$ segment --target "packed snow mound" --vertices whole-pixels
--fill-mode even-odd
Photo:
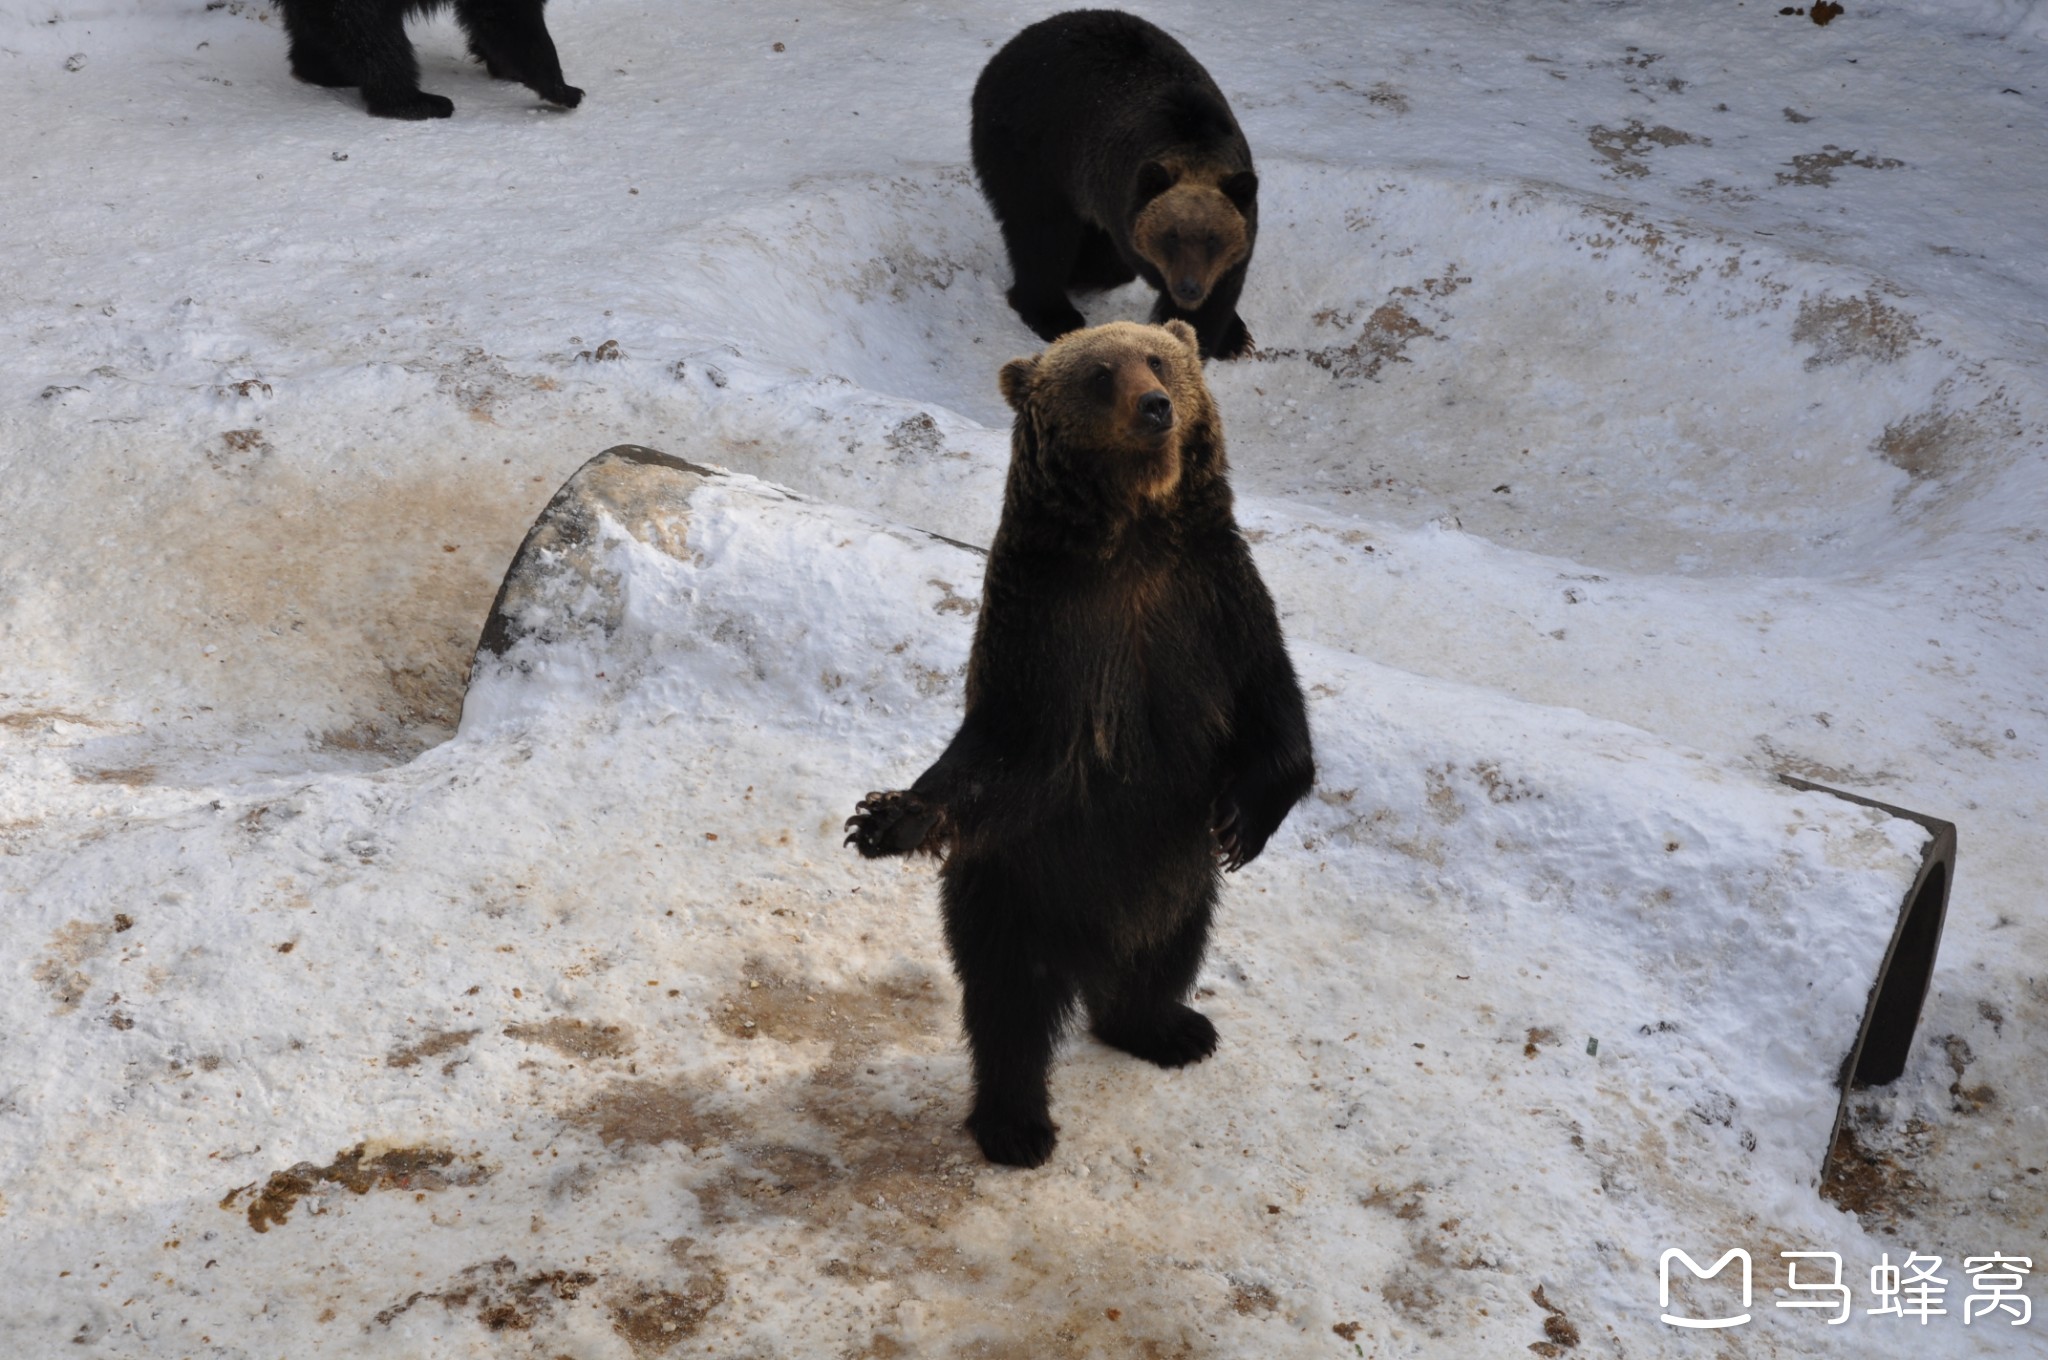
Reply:
[[[1290,820],[1287,840],[1319,858],[1318,872],[1366,858],[1411,895],[1453,894],[1481,967],[1583,953],[1571,972],[1610,1032],[1656,1034],[1681,1049],[1724,1044],[1702,1089],[1683,1083],[1688,1101],[1767,1113],[1786,1127],[1762,1134],[1787,1149],[1805,1145],[1816,1168],[1831,1130],[1834,1088],[1928,832],[1876,810],[1790,792],[1618,725],[1397,672],[1345,654],[1295,648],[1318,723],[1318,795]],[[528,722],[633,713],[731,718],[735,712],[845,740],[865,727],[891,733],[884,750],[940,750],[956,721],[983,560],[979,552],[650,450],[625,445],[592,459],[557,495],[526,540],[487,623],[463,717],[466,736]],[[916,769],[876,769],[875,787],[902,787]],[[1630,995],[1677,980],[1680,1002]],[[1781,991],[1797,1018],[1756,1001]],[[1559,936],[1574,930],[1601,944],[1592,951]],[[1693,1010],[1682,1026],[1660,1010],[1681,1004]]]
[[[1266,160],[1260,237],[1243,311],[1259,346],[1250,360],[1210,366],[1244,488],[1409,528],[1442,520],[1506,546],[1608,570],[1689,575],[1842,575],[1881,570],[1952,525],[1957,504],[1990,493],[2043,425],[1924,309],[1880,283],[1746,239],[1737,241],[1539,184],[1478,184]],[[1039,347],[1003,303],[1009,267],[970,176],[960,170],[840,184],[714,225],[680,246],[663,296],[733,350],[825,384],[813,431],[780,427],[737,439],[733,465],[804,485],[847,472],[790,466],[809,446],[821,462],[958,450],[999,480],[998,447],[956,428],[1007,423],[992,376],[1005,357]],[[831,385],[927,404],[859,438]],[[1151,292],[1137,283],[1091,302],[1090,321],[1147,314]],[[949,516],[951,530],[983,541],[996,497],[981,493]],[[945,509],[891,504],[914,519]]]
[[[1383,1236],[1380,1214],[1444,1220],[1413,1248],[1469,1256],[1471,1304],[1522,1312],[1544,1232],[1621,1241],[1611,1280],[1579,1282],[1614,1317],[1662,1245],[1717,1232],[1731,1243],[1841,1235],[1841,1219],[1810,1196],[1835,1115],[1836,1083],[1926,832],[1882,813],[1784,789],[1624,727],[1376,667],[1340,652],[1296,649],[1318,734],[1321,781],[1260,866],[1234,882],[1203,995],[1236,1043],[1216,1064],[1166,1077],[1080,1040],[1056,1079],[1065,1140],[1052,1168],[1023,1176],[993,1173],[955,1143],[965,1075],[931,915],[929,868],[859,864],[837,847],[839,800],[907,781],[950,735],[979,592],[978,552],[643,449],[617,449],[584,467],[535,525],[487,627],[453,761],[509,745],[546,764],[598,743],[641,751],[640,768],[605,778],[670,789],[683,826],[710,825],[733,795],[696,777],[706,754],[736,746],[803,752],[792,768],[825,815],[782,856],[817,854],[780,908],[794,934],[697,909],[661,974],[689,973],[669,1022],[755,1040],[796,1092],[761,1101],[667,1082],[696,1046],[637,1053],[641,1083],[566,1096],[563,1110],[604,1109],[621,1130],[643,1117],[688,1125],[657,1183],[685,1188],[689,1259],[744,1267],[756,1288],[801,1288],[818,1318],[855,1318],[909,1349],[1084,1331],[1181,1345],[1205,1331],[1233,1353],[1278,1353],[1288,1325],[1315,1331],[1335,1320],[1282,1307],[1288,1284],[1331,1269],[1337,1243]],[[1232,1195],[1214,1153],[1237,1140],[1245,1158],[1291,1143],[1287,1222],[1189,1223],[1182,1199],[1150,1199],[1147,1183]],[[1453,1083],[1478,1107],[1505,1108],[1533,1063],[1579,1068],[1585,1094],[1530,1128],[1487,1119],[1452,1133],[1403,1120]],[[1043,1235],[1089,1198],[1118,1205],[1102,1222],[1117,1265],[1084,1242],[1019,1258],[999,1244]],[[1086,1278],[1125,1322],[1045,1296],[1048,1278]],[[1229,1096],[1275,1078],[1317,1092],[1302,1112]],[[1430,1319],[1452,1299],[1397,1267],[1383,1284]],[[1449,1305],[1477,1346],[1513,1345],[1517,1325]],[[908,1294],[887,1317],[861,1311],[860,1297],[881,1281]],[[1449,1068],[1407,1032],[1460,1035]],[[1761,1229],[1746,1211],[1762,1184],[1781,1220]],[[860,1289],[840,1285],[832,1263],[858,1260]],[[602,1026],[573,1004],[548,1024]],[[704,1336],[741,1340],[706,1309]],[[1329,1191],[1343,1183],[1376,1187],[1362,1202]],[[901,954],[875,972],[877,935]],[[793,1212],[808,1232],[776,1248]]]
[[[1835,1108],[1835,1080],[1925,833],[1914,824],[1773,784],[1627,727],[1378,667],[1336,650],[1296,649],[1319,746],[1319,790],[1229,888],[1199,999],[1225,1036],[1215,1060],[1167,1074],[1077,1038],[1054,1076],[1062,1147],[1040,1172],[989,1169],[957,1127],[968,1080],[926,864],[868,864],[840,845],[841,822],[860,792],[911,778],[956,724],[983,559],[967,547],[644,450],[616,450],[572,479],[530,536],[479,655],[459,737],[398,769],[241,787],[74,850],[11,910],[40,960],[0,1016],[22,1052],[66,1056],[74,1105],[33,1081],[10,1092],[8,1215],[28,1257],[96,1264],[48,1283],[17,1334],[87,1338],[105,1355],[146,1355],[224,1327],[253,1348],[345,1354],[476,1343],[514,1326],[542,1353],[649,1355],[683,1339],[721,1354],[963,1351],[983,1342],[1034,1354],[1287,1354],[1324,1345],[1361,1282],[1395,1306],[1365,1313],[1358,1339],[1385,1347],[1419,1324],[1485,1354],[1522,1350],[1557,1314],[1612,1321],[1633,1354],[1677,1354],[1683,1345],[1642,1306],[1664,1246],[1840,1249],[1860,1232],[1812,1193]],[[97,1167],[119,1167],[120,1202],[100,1199]],[[110,920],[74,914],[86,899],[122,907]],[[1581,1242],[1608,1244],[1590,1275]]]

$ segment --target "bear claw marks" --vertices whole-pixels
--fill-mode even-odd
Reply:
[[[843,844],[855,846],[863,857],[872,858],[906,854],[931,849],[944,824],[944,810],[907,791],[869,792],[857,805],[855,813],[845,823],[846,836]]]

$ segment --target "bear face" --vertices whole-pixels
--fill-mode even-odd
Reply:
[[[1137,193],[1142,203],[1132,223],[1131,241],[1138,255],[1158,272],[1161,288],[1182,311],[1199,309],[1222,277],[1249,257],[1251,242],[1248,217],[1257,193],[1257,176],[1249,170],[1226,174],[1203,168],[1179,172],[1159,162],[1148,162],[1140,171]]]
[[[1036,357],[1013,359],[1002,368],[999,381],[1004,397],[1018,417],[1018,456],[1038,461],[1035,471],[1070,486],[1091,485],[1132,507],[1171,499],[1188,467],[1190,443],[1213,427],[1214,406],[1202,377],[1196,332],[1185,321],[1173,320],[1160,327],[1123,322],[1067,333]]]

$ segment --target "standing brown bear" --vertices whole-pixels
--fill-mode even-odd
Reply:
[[[1180,43],[1147,21],[1115,10],[1076,10],[1045,19],[1022,30],[988,62],[972,95],[971,151],[982,189],[1002,229],[1015,277],[1007,299],[1023,321],[1048,342],[1084,324],[1067,291],[1116,287],[1139,275],[1160,292],[1151,320],[1184,319],[1194,326],[1203,357],[1235,358],[1249,351],[1252,338],[1236,310],[1256,236],[1257,179],[1246,140],[1213,78]]]
[[[969,663],[964,721],[944,753],[907,791],[868,794],[847,824],[861,855],[938,854],[945,935],[960,982],[976,1090],[968,1127],[992,1162],[1041,1165],[1055,1146],[1046,1083],[1055,1041],[1078,1003],[1101,1041],[1168,1068],[1203,1060],[1217,1043],[1213,1023],[1186,1004],[1205,946],[1223,869],[1252,861],[1313,781],[1312,747],[1301,694],[1270,598],[1234,520],[1220,420],[1203,380],[1194,330],[1177,320],[1159,328],[1122,322],[1066,335],[1035,359],[1014,359],[1001,370],[1001,389],[1016,414],[1006,491]]]

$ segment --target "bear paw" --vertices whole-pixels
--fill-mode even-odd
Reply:
[[[908,791],[869,792],[857,805],[856,812],[844,825],[848,833],[843,843],[854,845],[863,857],[872,858],[905,854],[927,848],[943,821],[943,810]]]
[[[576,108],[585,96],[582,89],[557,82],[534,87],[542,99],[554,105],[564,108]]]
[[[1235,872],[1256,855],[1263,846],[1253,847],[1242,811],[1235,797],[1227,795],[1219,799],[1212,815],[1212,831],[1217,859],[1225,872]]]
[[[451,99],[422,91],[415,90],[393,95],[373,95],[365,90],[365,103],[367,111],[374,116],[413,121],[451,117],[455,107]]]
[[[1176,1068],[1199,1062],[1213,1055],[1219,1037],[1213,1024],[1203,1013],[1175,1002],[1167,1009],[1138,1021],[1122,1020],[1115,1023],[1098,1025],[1093,1032],[1103,1042],[1161,1067]]]
[[[1250,354],[1254,348],[1254,342],[1248,328],[1240,318],[1233,315],[1214,345],[1210,357],[1223,360],[1236,359]]]
[[[1062,296],[1055,301],[1036,298],[1024,294],[1014,286],[1008,293],[1008,300],[1019,318],[1042,340],[1052,342],[1064,335],[1085,327],[1085,317]]]
[[[1057,1141],[1055,1127],[1046,1112],[1026,1113],[984,1111],[978,1109],[966,1120],[966,1126],[989,1162],[1029,1169],[1041,1166],[1049,1159]]]

